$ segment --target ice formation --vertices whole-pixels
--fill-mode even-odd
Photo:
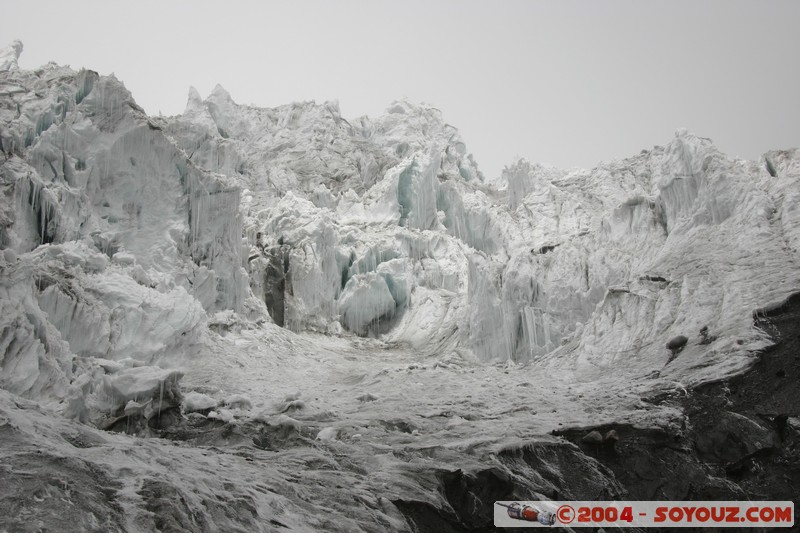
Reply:
[[[15,40],[8,46],[0,50],[0,71],[6,71],[18,68],[18,60],[23,48],[23,44],[20,40]]]
[[[77,382],[73,367],[90,364],[93,357],[151,364],[161,357],[182,352],[205,333],[206,313],[226,309],[243,311],[247,293],[247,276],[241,265],[241,217],[239,213],[239,189],[226,178],[194,166],[174,143],[144,114],[121,83],[114,78],[50,65],[36,72],[10,70],[2,80],[2,174],[4,198],[0,220],[0,242],[4,250],[3,275],[3,344],[6,348],[0,377],[5,388],[20,393],[65,396],[64,384]]]
[[[105,428],[137,416],[148,420],[170,410],[227,424],[264,424],[255,444],[266,451],[276,442],[317,441],[319,446],[384,446],[374,439],[391,430],[403,445],[411,441],[469,449],[484,446],[476,432],[501,431],[491,446],[529,431],[554,429],[560,420],[578,424],[601,418],[635,420],[667,417],[666,410],[642,408],[638,392],[693,385],[743,371],[770,339],[753,324],[752,312],[779,304],[800,287],[800,153],[796,150],[768,152],[759,162],[730,159],[708,140],[681,130],[667,144],[587,170],[562,170],[516,160],[494,181],[485,178],[457,132],[434,107],[400,100],[377,118],[344,119],[336,102],[296,103],[272,109],[240,105],[219,85],[205,100],[192,88],[183,115],[148,118],[118,79],[50,64],[32,72],[16,68],[21,42],[0,53],[0,389],[0,406],[13,418],[18,396],[35,400],[64,416]],[[490,422],[514,412],[516,402],[541,407],[509,433]],[[389,458],[370,458],[379,480],[395,479],[405,467]],[[258,507],[274,505],[297,527],[298,504],[261,494]],[[353,519],[340,507],[336,529],[360,530],[370,517]],[[36,430],[20,424],[26,434],[50,435],[68,430],[60,418]],[[471,396],[482,418],[441,406]],[[192,468],[166,446],[147,445],[180,468]],[[385,527],[400,527],[395,511],[377,511]],[[672,354],[664,344],[683,334],[689,342]],[[361,487],[365,495],[400,489]],[[530,387],[545,374],[548,388]],[[395,415],[416,412],[414,423]],[[277,399],[302,387],[306,394]],[[221,527],[227,523],[218,516],[206,518]]]
[[[37,72],[9,71],[4,80],[3,176],[7,200],[3,208],[2,245],[17,258],[7,263],[7,278],[34,283],[26,299],[16,299],[18,321],[31,331],[27,338],[55,338],[14,348],[47,362],[47,382],[69,381],[68,355],[151,361],[200,339],[208,314],[230,309],[252,321],[273,321],[292,330],[375,335],[417,347],[449,342],[483,361],[506,360],[561,365],[572,359],[582,370],[616,364],[623,353],[637,352],[627,368],[661,370],[664,338],[706,327],[722,336],[704,352],[702,366],[744,367],[750,351],[766,341],[748,322],[753,308],[783,300],[797,284],[793,263],[798,237],[795,153],[774,152],[755,163],[728,159],[708,141],[681,130],[669,144],[589,170],[563,171],[520,160],[505,169],[498,188],[484,179],[457,132],[432,107],[397,101],[380,118],[343,119],[335,102],[293,104],[269,110],[239,105],[219,85],[205,101],[191,88],[185,113],[168,119],[146,117],[117,79],[51,65]],[[14,385],[17,391],[58,388],[37,386],[31,373]],[[669,371],[683,372],[691,348]],[[740,346],[720,339],[745,338]],[[689,379],[704,379],[700,370]]]
[[[251,288],[258,295],[279,272],[284,288],[268,298],[271,312],[278,306],[281,322],[294,331],[336,331],[336,323],[359,335],[374,334],[415,346],[437,344],[444,335],[482,360],[553,360],[558,366],[574,358],[584,370],[618,363],[610,354],[638,353],[630,368],[661,370],[665,338],[704,327],[748,340],[744,345],[715,344],[690,366],[746,367],[750,352],[766,340],[749,325],[750,313],[764,303],[786,299],[798,282],[791,266],[796,254],[783,249],[798,233],[783,217],[791,218],[793,172],[778,172],[769,153],[760,163],[730,160],[705,139],[680,130],[670,143],[625,160],[602,164],[591,170],[562,171],[520,160],[504,170],[499,189],[484,179],[457,133],[430,107],[398,101],[379,118],[342,119],[335,103],[292,105],[270,110],[237,105],[219,86],[205,102],[192,90],[185,114],[169,120],[165,128],[199,166],[234,176],[245,192],[245,232]],[[755,242],[771,260],[765,264],[751,253]],[[692,381],[711,377],[700,371],[687,373]],[[426,324],[441,314],[448,317],[431,328]],[[688,370],[680,360],[667,372]],[[638,319],[617,322],[620,314]]]

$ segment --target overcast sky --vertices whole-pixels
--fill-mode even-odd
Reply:
[[[21,68],[34,68],[50,60],[118,76],[148,113],[182,113],[191,84],[205,97],[218,82],[240,103],[274,106],[294,101],[338,99],[344,117],[380,114],[393,100],[405,97],[435,105],[457,127],[485,173],[493,176],[518,156],[563,167],[591,167],[600,160],[625,157],[657,144],[666,144],[679,126],[713,139],[722,150],[738,157],[755,158],[768,149],[800,146],[800,1],[471,1],[465,0],[224,2],[186,1],[4,1],[0,23],[0,47],[19,37],[24,43]]]

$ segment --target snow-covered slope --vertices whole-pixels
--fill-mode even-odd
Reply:
[[[734,160],[719,152],[710,141],[680,130],[668,144],[587,170],[561,170],[517,160],[495,179],[485,179],[457,131],[432,106],[395,101],[381,117],[343,119],[335,102],[291,104],[270,110],[237,104],[220,86],[205,100],[192,88],[184,114],[173,117],[147,117],[118,79],[50,64],[31,72],[16,68],[21,44],[0,54],[0,389],[0,428],[14,441],[3,458],[15,462],[37,438],[48,458],[69,457],[75,468],[126,480],[115,489],[121,496],[103,529],[149,530],[159,498],[184,497],[187,515],[174,520],[198,530],[281,527],[259,520],[232,518],[208,502],[212,494],[295,529],[378,530],[409,528],[394,502],[427,501],[438,508],[448,505],[433,488],[440,471],[504,466],[495,455],[529,442],[550,443],[547,433],[560,427],[623,422],[664,428],[682,424],[676,408],[645,403],[643,397],[741,373],[770,339],[752,321],[755,310],[772,308],[800,289],[800,152],[772,151],[757,162]],[[168,436],[187,445],[107,436],[82,424],[147,436]],[[540,495],[550,485],[533,473],[514,482]],[[260,485],[237,486],[260,472],[269,479]],[[331,519],[315,518],[311,502],[323,504]],[[665,344],[684,335],[685,346],[669,351]],[[191,480],[206,488],[190,493],[180,486]],[[167,480],[157,479],[163,465],[174,472]]]

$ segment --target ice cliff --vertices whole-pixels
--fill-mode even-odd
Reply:
[[[246,264],[252,293],[265,302],[275,321],[293,330],[374,335],[421,349],[465,349],[481,360],[538,361],[549,366],[573,365],[580,374],[617,366],[635,373],[661,372],[671,355],[663,348],[669,339],[682,333],[696,339],[704,326],[716,340],[697,348],[696,341],[663,373],[681,379],[702,380],[747,366],[750,352],[764,346],[765,337],[751,325],[754,309],[782,301],[797,287],[796,152],[773,152],[756,162],[734,160],[719,152],[709,140],[680,130],[669,143],[624,160],[602,163],[592,170],[560,170],[518,160],[494,183],[484,179],[458,132],[432,107],[397,101],[380,118],[343,119],[336,103],[302,103],[267,110],[238,104],[219,86],[205,101],[192,89],[185,113],[164,121],[164,129],[198,166],[233,177],[242,189]]]
[[[149,530],[162,498],[183,501],[186,512],[174,519],[194,530],[260,528],[258,516],[274,516],[297,529],[351,530],[404,530],[403,501],[447,506],[435,486],[446,466],[477,470],[498,458],[516,464],[533,448],[514,448],[519,441],[528,442],[560,427],[622,422],[679,427],[680,409],[643,401],[652,393],[676,390],[742,373],[771,339],[753,316],[777,310],[800,286],[800,151],[772,151],[756,162],[729,158],[707,140],[680,129],[667,144],[587,170],[564,170],[518,160],[490,180],[483,175],[456,129],[432,106],[399,100],[378,117],[342,118],[337,102],[295,103],[270,109],[239,104],[219,85],[205,100],[192,88],[183,115],[149,118],[118,79],[50,64],[29,72],[17,66],[21,43],[13,43],[0,56],[0,389],[0,435],[15,435],[9,454],[38,438],[52,458],[71,457],[74,476],[102,470],[124,480],[118,490],[125,512],[111,505],[108,530]],[[69,418],[105,429],[148,435],[176,426],[171,438],[195,441],[187,447],[109,437]],[[535,471],[513,482],[541,495],[552,485]],[[328,502],[331,521],[310,511],[300,493]],[[346,477],[347,495],[329,489],[332,471]],[[235,482],[267,475],[270,483],[238,487]],[[253,514],[227,513],[218,496]],[[204,444],[234,447],[208,458]],[[202,488],[179,498],[187,478]],[[175,471],[162,481],[163,464]]]
[[[0,77],[0,148],[2,152],[0,220],[2,319],[0,343],[4,349],[0,379],[3,388],[32,397],[84,397],[103,382],[82,383],[100,360],[127,361],[130,365],[151,364],[162,357],[182,351],[204,335],[207,314],[228,309],[243,313],[248,296],[247,275],[241,266],[241,240],[240,189],[226,177],[197,167],[141,110],[118,79],[49,65],[35,71],[10,70]]]
[[[613,366],[641,375],[659,373],[693,382],[747,366],[750,352],[767,342],[750,320],[754,309],[782,301],[799,285],[796,264],[800,236],[796,152],[771,152],[757,162],[733,160],[718,151],[709,140],[681,131],[665,146],[588,170],[561,170],[517,160],[494,184],[487,183],[455,128],[430,106],[396,101],[378,118],[343,119],[336,102],[291,104],[270,110],[237,104],[219,85],[205,101],[191,88],[185,113],[172,118],[147,118],[118,79],[52,65],[31,72],[16,69],[21,42],[3,52],[2,96],[0,242],[3,248],[3,386],[20,394],[65,396],[77,360],[132,360],[148,364],[202,340],[208,317],[227,309],[254,323],[271,321],[297,332],[376,336],[423,351],[458,350],[482,360],[532,361],[589,375]],[[695,339],[702,327],[714,341],[693,343],[669,366],[664,342],[681,333]]]

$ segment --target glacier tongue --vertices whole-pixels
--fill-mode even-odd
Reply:
[[[457,131],[432,106],[399,100],[378,117],[343,118],[336,102],[304,102],[268,109],[237,104],[220,85],[205,99],[192,87],[183,115],[148,118],[118,79],[50,64],[32,72],[17,69],[17,44],[0,53],[0,404],[0,426],[48,443],[48,454],[81,457],[80,447],[62,435],[76,432],[101,448],[111,438],[120,467],[90,449],[91,461],[105,471],[136,472],[122,489],[132,531],[156,527],[140,502],[164,492],[202,513],[175,519],[205,530],[258,526],[257,516],[279,516],[279,524],[321,530],[408,529],[394,502],[430,500],[438,509],[448,504],[432,493],[429,464],[475,468],[516,442],[538,438],[560,427],[618,422],[673,428],[683,420],[674,407],[645,404],[644,396],[741,374],[771,339],[754,324],[753,313],[774,309],[800,287],[800,151],[772,151],[757,161],[731,160],[705,139],[680,129],[668,144],[587,170],[562,170],[518,160],[493,179],[484,177]],[[54,413],[109,429],[195,440],[179,448],[152,440],[142,445],[55,417]],[[213,491],[252,510],[251,522],[208,505]],[[335,519],[316,518],[297,493],[325,501]],[[333,471],[359,496],[342,501],[329,488]],[[200,496],[178,492],[182,476],[201,481]],[[179,471],[162,484],[153,476],[166,465]],[[268,476],[270,485],[234,486],[259,476]],[[226,449],[209,458],[204,445],[221,443]],[[35,410],[36,427],[26,422],[25,409]],[[686,342],[671,351],[665,345],[679,336]],[[309,473],[305,481],[292,476],[300,468]],[[42,402],[35,409],[19,396]]]
[[[11,201],[3,203],[2,244],[22,259],[59,270],[66,252],[87,258],[69,280],[37,287],[34,300],[76,355],[151,360],[171,349],[169,337],[201,328],[203,312],[193,311],[176,320],[167,316],[171,307],[194,310],[196,301],[207,314],[229,309],[257,322],[276,322],[294,331],[337,332],[342,327],[359,335],[385,335],[387,340],[419,346],[442,335],[481,360],[564,362],[573,358],[585,371],[619,361],[607,354],[635,353],[636,362],[626,366],[645,376],[661,370],[667,360],[663,339],[706,327],[729,340],[703,348],[701,363],[682,356],[664,372],[689,381],[711,377],[713,370],[690,372],[692,366],[742,368],[750,352],[767,341],[749,322],[753,309],[783,300],[795,289],[797,236],[796,152],[771,152],[760,163],[729,160],[706,140],[680,130],[668,145],[588,170],[565,171],[519,161],[504,170],[500,189],[485,180],[455,129],[432,107],[400,101],[376,118],[343,119],[335,102],[293,104],[269,110],[240,105],[219,85],[205,101],[191,88],[185,113],[168,119],[146,117],[117,79],[51,65],[34,73],[8,68],[7,81],[20,88],[6,94],[20,112],[4,111],[2,178]],[[423,319],[417,305],[447,318],[434,329],[412,327]],[[31,279],[59,278],[56,272],[31,275]],[[761,253],[758,261],[752,251],[757,241]],[[147,342],[133,340],[147,330]]]
[[[32,207],[15,217],[4,238],[21,252],[38,243],[59,242],[91,237],[96,247],[140,281],[163,292],[180,284],[209,312],[230,309],[298,331],[337,331],[340,326],[358,334],[384,334],[394,342],[420,343],[419,334],[405,326],[414,314],[417,292],[441,291],[451,309],[445,331],[479,359],[527,361],[566,350],[624,352],[653,346],[644,366],[655,372],[666,362],[662,339],[680,328],[734,330],[754,343],[725,348],[717,355],[746,361],[748,350],[764,340],[746,324],[750,312],[764,302],[736,298],[753,291],[732,267],[729,291],[709,290],[714,301],[733,299],[738,318],[704,316],[672,297],[642,314],[645,322],[671,319],[681,324],[655,330],[623,331],[600,343],[596,322],[618,305],[616,295],[644,279],[666,279],[665,295],[710,273],[685,272],[686,258],[696,249],[741,247],[739,224],[768,245],[789,242],[795,232],[773,227],[771,220],[783,201],[794,202],[780,187],[794,174],[778,175],[779,157],[771,167],[726,159],[707,141],[680,130],[671,143],[626,160],[602,164],[591,170],[565,171],[519,161],[504,171],[501,190],[485,181],[457,133],[432,107],[395,102],[382,117],[345,120],[335,102],[294,104],[273,109],[240,106],[218,85],[206,101],[192,88],[184,114],[168,119],[146,119],[117,81],[82,72],[74,75],[74,104],[69,104],[62,85],[29,113],[27,138],[10,140],[11,147],[33,143],[25,162],[12,158],[3,169]],[[778,280],[791,257],[775,249],[774,282],[766,294],[769,301],[785,298],[794,282]],[[377,270],[386,261],[403,261],[401,278]],[[688,324],[665,306],[681,306],[694,317]],[[709,252],[697,261],[719,266],[723,278],[727,270]],[[83,106],[105,129],[95,125],[69,106]],[[662,298],[658,290],[646,298]]]

